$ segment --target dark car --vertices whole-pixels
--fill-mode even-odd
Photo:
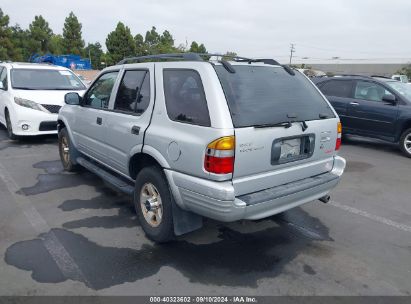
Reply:
[[[340,117],[343,127],[343,134],[352,134],[381,139],[390,142],[399,144],[400,148],[406,156],[411,158],[411,86],[392,79],[380,77],[354,76],[334,76],[334,77],[315,79],[314,81],[319,88],[332,104]]]

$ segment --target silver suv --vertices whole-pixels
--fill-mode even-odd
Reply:
[[[341,126],[338,116],[326,99],[305,75],[271,59],[252,59],[236,57],[229,60],[210,60],[216,56],[187,53],[150,56],[125,59],[117,65],[104,69],[82,97],[75,93],[68,93],[65,98],[66,104],[60,112],[58,122],[60,156],[65,169],[71,171],[82,165],[122,191],[134,196],[134,203],[140,223],[147,236],[154,241],[163,242],[201,227],[203,217],[228,222],[244,219],[255,220],[265,218],[317,199],[327,203],[330,190],[336,186],[345,168],[345,160],[336,155],[341,143]]]

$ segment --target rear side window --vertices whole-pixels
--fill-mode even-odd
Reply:
[[[305,76],[300,73],[293,75],[289,75],[282,67],[266,66],[238,65],[233,65],[236,73],[229,73],[222,65],[216,65],[215,69],[222,85],[228,103],[234,127],[245,127],[266,124],[275,124],[284,122],[295,121],[317,120],[323,115],[329,118],[335,117],[330,107],[315,87]]]
[[[351,97],[352,86],[352,82],[350,81],[336,80],[332,80],[327,82],[320,87],[320,89],[325,95],[329,96],[342,97],[347,98]]]
[[[150,87],[149,72],[144,70],[135,70],[131,71],[126,71],[119,87],[114,107],[114,109],[125,112],[136,113],[140,114],[144,112],[148,106],[150,99]]]
[[[204,90],[200,76],[195,70],[173,69],[166,69],[163,71],[165,99],[168,116],[171,120],[203,126],[211,126]]]

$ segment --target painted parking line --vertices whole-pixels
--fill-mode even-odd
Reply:
[[[393,221],[384,217],[379,216],[371,214],[367,212],[350,206],[333,201],[330,201],[328,204],[348,212],[367,218],[376,222],[378,222],[406,232],[411,232],[411,226],[410,226]]]
[[[11,176],[2,164],[0,162],[0,179],[2,179],[14,201],[20,208],[23,212],[28,221],[37,233],[47,235],[45,236],[40,236],[46,249],[53,259],[63,275],[67,278],[75,279],[83,282],[90,286],[90,282],[87,281],[86,277],[54,233],[51,230],[47,223],[37,210],[30,200],[24,195],[18,193],[19,187],[15,180]]]
[[[44,153],[38,154],[29,154],[17,155],[1,156],[0,155],[0,160],[6,160],[24,158],[40,157],[44,156]]]

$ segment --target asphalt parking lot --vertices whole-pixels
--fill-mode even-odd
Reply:
[[[348,160],[348,166],[341,183],[333,192],[331,203],[314,202],[263,221],[223,224],[207,220],[203,229],[165,245],[155,245],[146,239],[139,225],[129,198],[121,195],[109,188],[96,176],[85,171],[74,174],[63,172],[59,160],[56,137],[45,137],[14,142],[7,140],[5,129],[0,128],[0,295],[411,295],[411,159],[404,158],[395,147],[372,141],[355,138],[345,141],[340,154]]]

